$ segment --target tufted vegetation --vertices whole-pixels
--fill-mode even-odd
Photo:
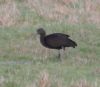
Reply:
[[[0,87],[40,87],[38,86],[54,87],[100,87],[100,28],[99,17],[100,9],[99,0],[0,0]],[[76,42],[77,42],[78,45],[75,49],[71,48],[67,48],[69,49],[64,52],[69,54],[65,54],[65,58],[63,63],[59,62],[56,58],[57,51],[55,50],[50,50],[46,49],[40,44],[39,39],[36,33],[36,29],[40,27],[43,27],[48,35],[49,34],[56,33],[56,32],[70,35],[70,38]],[[57,5],[62,6],[62,3],[64,7],[60,8],[62,9],[57,8]],[[69,4],[63,4],[68,1],[69,1]],[[45,14],[49,12],[51,13],[49,14]],[[47,52],[48,55],[44,54]],[[38,6],[42,6],[42,8],[40,7]],[[45,5],[43,4],[48,3]],[[38,9],[38,11],[35,10]]]

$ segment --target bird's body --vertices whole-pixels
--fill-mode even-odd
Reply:
[[[46,35],[45,31],[41,28],[37,30],[37,33],[40,34],[40,41],[42,45],[48,48],[52,49],[56,49],[60,50],[61,49],[65,49],[65,47],[71,47],[75,48],[77,46],[76,42],[72,40],[69,38],[70,36],[65,34],[59,33],[55,33],[47,35]]]
[[[75,45],[76,43],[67,37],[69,37],[69,35],[67,35],[59,33],[54,33],[49,35],[48,35],[44,37],[40,36],[40,40],[43,46],[48,47],[46,48],[57,49],[62,49],[62,47],[71,47],[71,46],[75,47],[74,43]]]

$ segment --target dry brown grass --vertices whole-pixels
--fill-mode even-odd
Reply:
[[[63,4],[58,2],[60,1],[55,0],[57,1],[52,0],[48,1],[50,0],[42,0],[41,2],[38,0],[27,0],[28,3],[30,8],[36,11],[39,15],[43,16],[43,17],[48,19],[48,18],[52,20],[55,19],[55,20],[59,19],[63,19],[63,15],[65,15],[69,14],[71,10],[69,9],[64,5],[61,5]]]
[[[40,77],[38,87],[50,87],[50,81],[49,74],[47,72],[43,72]]]
[[[74,22],[74,24],[79,23],[87,23],[100,24],[100,1],[98,0],[83,0],[85,1],[77,0],[27,0],[23,1],[25,0],[21,1],[28,6],[32,11],[34,10],[39,15],[44,18],[48,20],[55,20],[59,21],[58,20],[62,22],[62,21],[73,24]],[[6,26],[10,26],[15,24],[18,23],[19,18],[21,13],[16,5],[16,1],[14,0],[1,0],[0,3],[0,25]]]
[[[90,23],[99,24],[100,22],[100,4],[99,4],[100,2],[97,0],[96,1],[90,0],[86,0],[82,1],[76,0],[72,1],[74,0],[50,0],[51,1],[47,0],[27,0],[28,3],[30,8],[36,11],[38,14],[47,19],[56,20],[62,21],[66,21],[70,23]]]
[[[7,0],[9,1],[5,0],[4,3],[0,4],[0,25],[5,26],[10,26],[16,24],[17,21],[20,14],[20,13],[17,7],[15,2],[11,0]]]
[[[87,80],[81,79],[77,81],[72,83],[71,87],[94,87],[94,86],[90,84]]]
[[[26,87],[55,87],[53,86],[58,87],[64,87],[62,85],[62,81],[59,80],[51,77],[48,72],[44,70],[42,73],[42,70],[38,76],[38,80],[35,81],[35,84],[34,82],[29,86]]]

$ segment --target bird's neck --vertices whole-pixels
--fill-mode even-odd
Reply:
[[[45,46],[46,45],[45,42],[45,35],[40,35],[40,42],[43,43],[41,44]]]

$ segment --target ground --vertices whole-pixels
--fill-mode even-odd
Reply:
[[[100,37],[100,31],[99,18],[97,14],[99,14],[100,13],[99,9],[100,9],[98,4],[99,0],[96,0],[94,5],[92,1],[94,0],[87,0],[90,4],[88,3],[91,8],[91,4],[92,6],[92,11],[87,6],[89,5],[85,5],[88,11],[89,12],[85,13],[84,6],[83,2],[80,0],[80,2],[75,2],[75,0],[72,3],[71,0],[62,0],[64,3],[70,1],[70,5],[66,3],[63,8],[61,0],[54,2],[62,7],[63,11],[56,8],[55,4],[55,9],[51,8],[50,8],[52,4],[50,4],[54,1],[51,0],[51,2],[46,2],[43,0],[42,5],[43,5],[42,9],[39,8],[40,2],[40,0],[24,0],[26,1],[20,0],[1,0],[0,3],[0,57],[0,87],[100,87]],[[62,62],[57,59],[57,50],[51,50],[47,49],[40,44],[38,35],[36,33],[37,28],[38,28],[42,26],[45,30],[47,34],[53,33],[56,32],[64,33],[70,35],[70,38],[76,41],[78,45],[76,48],[66,48],[65,53],[65,57],[64,57]],[[67,9],[72,10],[67,15],[65,11]],[[50,9],[50,15],[49,15],[43,14],[47,12],[48,12],[49,7]],[[95,13],[94,18],[92,14],[90,17],[90,15],[91,11]],[[59,13],[61,20],[57,18]],[[92,20],[86,19],[89,17],[93,19]],[[81,10],[83,14],[79,14]],[[74,14],[70,16],[71,12],[72,13]],[[45,2],[46,4],[48,5],[44,6]],[[95,8],[95,12],[94,11],[94,6]],[[34,5],[35,2],[35,7]],[[78,14],[78,19],[77,17]]]

